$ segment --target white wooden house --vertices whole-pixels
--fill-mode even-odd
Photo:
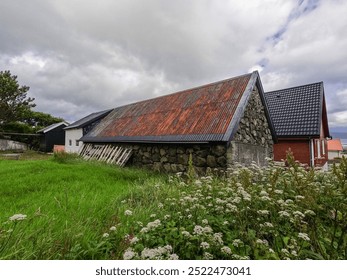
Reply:
[[[82,137],[86,134],[106,116],[111,110],[107,110],[99,112],[93,113],[73,123],[65,128],[65,151],[71,153],[78,153],[82,145],[82,143],[80,140],[81,136]]]

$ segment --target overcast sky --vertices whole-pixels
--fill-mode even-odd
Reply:
[[[203,0],[145,0],[29,0],[0,0],[0,70],[10,70],[13,75],[17,75],[20,84],[30,86],[29,97],[35,97],[36,109],[73,122],[91,113],[201,85],[258,70],[265,91],[323,81],[324,83],[330,128],[347,127],[347,0],[225,0],[221,1]]]

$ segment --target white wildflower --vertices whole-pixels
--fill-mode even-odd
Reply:
[[[283,194],[283,190],[276,189],[274,192],[277,194]]]
[[[295,217],[299,217],[304,218],[305,216],[302,212],[298,211],[294,211],[293,213]]]
[[[163,208],[165,206],[161,203],[159,203],[158,206],[159,209]]]
[[[268,193],[266,191],[262,190],[260,193],[260,196],[268,196]]]
[[[130,240],[130,244],[136,244],[139,240],[139,238],[135,236],[136,237],[134,237]]]
[[[223,244],[223,238],[222,240],[223,234],[219,232],[220,233],[216,233],[213,235],[214,241],[220,244]]]
[[[114,226],[113,226],[108,230],[112,231],[116,231],[116,227]]]
[[[260,215],[265,215],[263,216],[269,215],[269,211],[267,210],[259,210],[256,212]]]
[[[240,247],[238,246],[243,244],[243,243],[240,239],[236,239],[232,241],[234,242],[232,243],[234,247]]]
[[[173,249],[171,245],[165,245],[164,248],[167,252],[172,252]]]
[[[298,237],[306,241],[310,241],[310,239],[308,235],[309,234],[304,233],[300,233],[299,232]]]
[[[130,210],[126,210],[124,213],[125,216],[132,216],[133,214],[134,213]]]
[[[21,214],[16,214],[12,216],[8,219],[11,221],[17,221],[26,219],[27,215]]]
[[[155,218],[156,216],[156,214],[152,214],[151,213],[150,218]]]
[[[265,227],[272,228],[274,227],[272,223],[268,222],[265,222],[264,225]]]
[[[207,226],[203,228],[203,233],[208,234],[213,232],[212,228],[209,226]]]
[[[290,254],[288,250],[286,249],[281,249],[281,252],[286,255],[289,255]]]
[[[123,259],[126,260],[131,260],[134,256],[135,258],[136,253],[135,255],[135,252],[130,248],[126,250],[123,255]]]
[[[108,233],[104,233],[103,236],[104,238],[108,238],[109,236],[109,234]]]
[[[166,220],[170,219],[171,217],[171,215],[165,215],[164,218]]]
[[[193,218],[192,217],[192,215],[190,214],[186,217],[189,219]]]
[[[196,180],[194,183],[196,184],[194,185],[201,186],[202,184],[203,183],[199,180]]]
[[[271,198],[268,196],[262,196],[261,195],[260,200],[265,201],[271,201]]]
[[[170,254],[168,259],[171,260],[179,260],[179,256],[176,254]]]
[[[200,247],[204,249],[208,249],[210,247],[209,243],[205,242],[202,242],[200,245]]]
[[[237,212],[238,210],[237,206],[234,205],[230,203],[227,203],[226,206],[229,210],[230,209],[231,212]]]
[[[161,221],[158,219],[152,222],[149,222],[146,227],[148,228],[148,230],[154,229],[160,226],[161,225]]]
[[[190,233],[187,231],[182,231],[182,235],[186,237],[190,237]]]
[[[149,232],[149,229],[147,227],[143,227],[140,231],[140,233],[145,233]]]
[[[205,252],[203,256],[203,259],[206,260],[211,260],[215,257],[213,255],[207,252]]]
[[[224,220],[223,225],[229,225],[230,224],[229,221],[225,221]]]
[[[310,210],[306,210],[304,213],[305,215],[314,216],[316,215],[314,211]]]
[[[207,219],[203,219],[202,222],[202,224],[207,225],[208,224],[208,220]]]
[[[279,217],[289,217],[290,215],[288,212],[284,211],[280,211],[277,213],[281,216]]]
[[[230,248],[226,246],[224,246],[221,248],[221,252],[228,255],[232,254],[232,252]]]

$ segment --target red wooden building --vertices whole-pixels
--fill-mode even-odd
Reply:
[[[328,157],[327,140],[330,136],[328,124],[323,82],[319,82],[265,93],[265,97],[275,131],[277,142],[274,146],[274,160],[279,161],[286,158],[287,151],[291,151],[297,160],[312,167],[323,166],[327,163]]]

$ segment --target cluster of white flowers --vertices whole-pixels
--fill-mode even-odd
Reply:
[[[298,237],[306,241],[310,241],[310,239],[307,233],[300,233],[302,232],[298,233]]]
[[[206,249],[210,248],[210,244],[206,242],[201,242],[200,247],[204,249]]]
[[[123,259],[125,260],[129,260],[133,259],[133,258],[138,256],[136,252],[134,252],[132,248],[128,248],[124,253],[123,255]]]
[[[126,210],[124,213],[125,216],[132,216],[133,214],[134,213],[130,210]]]
[[[161,225],[161,221],[158,219],[154,220],[156,221],[150,222],[146,225],[146,226],[142,228],[140,232],[143,233],[149,232],[151,230],[155,229]]]
[[[266,216],[270,214],[271,213],[267,210],[259,210],[256,212],[260,215]]]
[[[172,250],[172,246],[168,245],[166,245],[166,246],[154,248],[153,249],[147,248],[143,249],[141,253],[141,259],[146,260],[144,259],[153,260],[167,259],[171,256],[172,257],[177,257],[178,260],[178,256],[176,255],[173,255],[171,254]]]
[[[238,246],[243,245],[243,241],[242,241],[239,239],[234,239],[232,243],[234,247],[240,247]]]
[[[221,252],[225,254],[230,255],[232,254],[232,252],[230,248],[231,247],[224,246],[221,248]]]

